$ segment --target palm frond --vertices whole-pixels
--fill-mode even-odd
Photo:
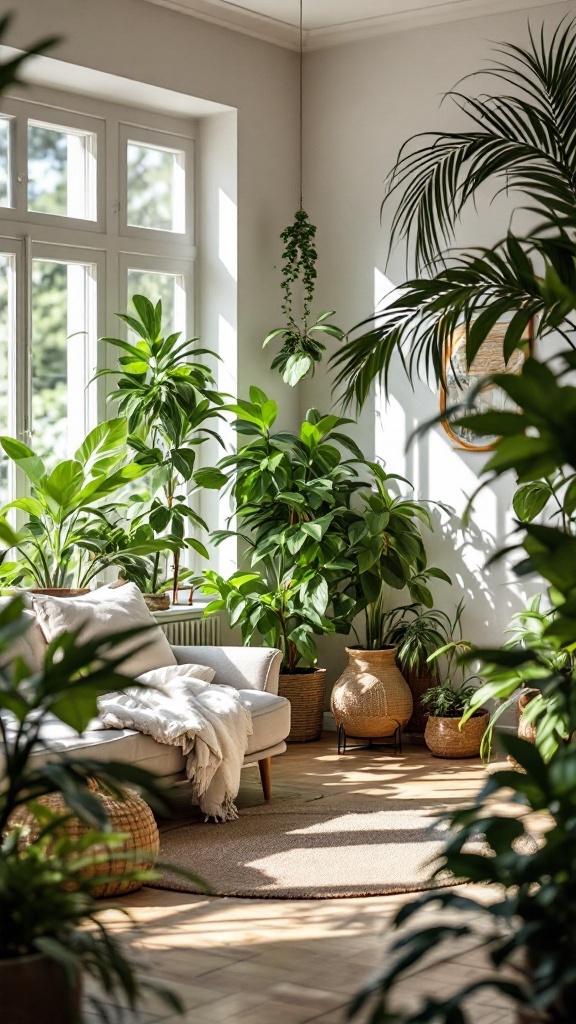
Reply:
[[[471,96],[453,90],[446,95],[473,121],[473,130],[456,133],[429,133],[412,137],[400,150],[396,163],[387,179],[381,213],[394,197],[399,199],[391,226],[391,248],[401,239],[409,247],[413,240],[416,272],[442,262],[442,250],[453,241],[455,227],[463,208],[486,182],[493,179],[497,190],[520,190],[544,210],[568,216],[576,204],[576,21],[572,19],[560,23],[548,44],[544,28],[537,39],[531,31],[528,47],[502,43],[496,50],[498,57],[489,67],[466,78],[484,75],[516,90],[510,94]]]
[[[363,332],[348,339],[330,361],[336,370],[335,389],[341,388],[344,407],[364,405],[374,380],[378,380],[387,393],[390,367],[394,356],[398,354],[411,381],[418,375],[441,382],[445,379],[447,345],[455,329],[464,326],[467,338],[466,358],[469,366],[497,321],[510,320],[504,341],[504,355],[507,360],[518,344],[528,322],[534,319],[536,335],[540,338],[560,329],[568,345],[575,348],[570,321],[563,325],[576,305],[576,245],[563,229],[558,237],[548,238],[538,234],[521,241],[511,234],[494,249],[481,249],[465,254],[431,278],[416,278],[403,285],[386,308],[357,326]]]

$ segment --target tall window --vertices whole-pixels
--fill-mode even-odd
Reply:
[[[114,314],[126,311],[131,296],[137,293],[162,302],[167,329],[192,333],[194,243],[193,234],[193,122],[44,91],[41,103],[5,99],[0,116],[0,431],[26,441],[50,464],[73,453],[84,434],[106,415],[105,378],[90,384],[96,370],[115,358],[96,342],[99,336],[124,331]],[[0,503],[13,496],[15,484],[4,462],[0,466]]]

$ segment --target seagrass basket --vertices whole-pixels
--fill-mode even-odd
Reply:
[[[487,727],[489,719],[489,714],[486,710],[470,718],[460,730],[461,718],[434,716],[429,716],[424,735],[425,741],[429,749],[434,756],[444,758],[466,758],[479,756],[481,742]]]
[[[291,728],[286,742],[309,742],[319,739],[322,733],[324,708],[326,669],[317,669],[311,672],[288,674],[281,673],[279,679],[279,695],[288,699],[291,706]]]
[[[403,730],[413,713],[413,699],[409,688],[396,663],[396,650],[392,648],[374,651],[346,647],[349,661],[344,671],[335,684],[331,696],[331,708],[335,718],[337,728],[343,727],[349,737],[380,738],[391,736],[397,730]]]
[[[159,832],[151,809],[137,793],[131,790],[125,790],[125,799],[121,801],[100,789],[96,780],[89,780],[89,788],[98,795],[108,816],[112,832],[126,834],[122,844],[108,846],[104,843],[93,848],[98,857],[98,863],[85,869],[85,877],[98,876],[109,876],[109,882],[94,887],[92,894],[96,897],[108,898],[136,891],[144,884],[141,880],[123,877],[128,872],[152,869],[159,851]],[[10,826],[23,826],[26,830],[25,842],[32,842],[37,838],[41,828],[36,817],[24,806],[11,816]],[[88,827],[76,817],[71,817],[61,825],[61,833],[76,840],[89,831]],[[56,814],[66,814],[68,810],[61,793],[39,797],[38,802]],[[126,853],[126,859],[118,856]]]

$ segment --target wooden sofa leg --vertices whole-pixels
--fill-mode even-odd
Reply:
[[[271,801],[272,785],[272,778],[271,774],[272,766],[272,757],[262,759],[258,763],[261,783],[264,797],[266,801]]]

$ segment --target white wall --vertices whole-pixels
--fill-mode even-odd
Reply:
[[[316,308],[338,310],[333,320],[346,330],[370,313],[383,292],[386,276],[395,286],[405,280],[405,253],[395,252],[387,264],[390,213],[380,225],[379,212],[384,190],[383,182],[403,142],[414,133],[437,129],[454,130],[470,122],[447,100],[440,109],[440,98],[463,76],[482,67],[490,55],[490,41],[527,42],[527,11],[402,32],[307,54],[305,61],[305,150],[304,205],[318,229],[319,272]],[[437,605],[451,611],[460,596],[467,595],[465,626],[471,638],[480,644],[496,642],[520,600],[506,584],[504,567],[482,571],[487,555],[504,540],[509,524],[512,480],[505,480],[487,490],[477,502],[469,530],[462,529],[456,520],[441,527],[427,542],[431,563],[439,564],[453,576],[454,586],[437,585]],[[419,495],[448,503],[461,513],[467,495],[473,490],[486,456],[455,449],[440,426],[405,455],[405,441],[413,427],[437,414],[437,397],[427,385],[418,382],[413,393],[400,367],[392,375],[392,401],[384,415],[377,450],[375,446],[375,401],[366,405],[357,435],[367,456],[377,453],[386,459],[388,470],[406,474],[414,483]],[[458,240],[462,244],[492,244],[506,233],[512,206],[505,200],[481,207],[478,217],[466,217]],[[312,404],[328,408],[331,402],[330,382],[325,374],[301,387],[302,410]],[[538,28],[543,19],[553,28],[570,9],[576,12],[576,2],[556,4],[530,13],[531,23]],[[323,656],[334,676],[345,658],[330,642]]]

